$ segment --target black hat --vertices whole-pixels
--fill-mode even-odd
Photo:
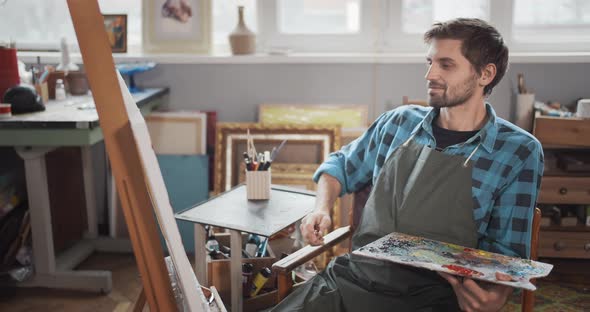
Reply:
[[[29,87],[20,85],[10,88],[4,94],[2,102],[11,104],[12,114],[21,114],[40,111],[45,111],[45,106],[43,105],[41,97],[37,94],[35,90]]]

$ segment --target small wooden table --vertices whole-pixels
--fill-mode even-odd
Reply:
[[[242,231],[267,237],[271,236],[298,221],[313,210],[315,202],[315,193],[299,189],[275,185],[271,185],[271,195],[269,200],[255,201],[249,201],[246,197],[246,185],[240,185],[196,206],[175,214],[177,219],[188,221],[195,223],[195,272],[198,280],[204,285],[208,285],[206,255],[206,233],[204,225],[210,225],[230,229],[230,249],[237,251],[242,250]],[[230,264],[231,270],[231,301],[232,311],[242,311],[242,269],[241,252],[232,252]]]

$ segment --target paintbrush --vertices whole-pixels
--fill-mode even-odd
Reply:
[[[271,152],[270,160],[271,162],[275,160],[275,159],[278,155],[278,154],[283,147],[287,141],[288,140],[283,140],[279,146],[276,149],[274,146]]]

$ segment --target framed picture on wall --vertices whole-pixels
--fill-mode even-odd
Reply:
[[[112,52],[117,53],[123,53],[127,52],[127,14],[103,14],[104,23],[108,38],[111,48]]]
[[[207,53],[210,48],[211,11],[210,0],[148,0],[143,2],[143,43],[145,51],[156,52],[195,53]]]

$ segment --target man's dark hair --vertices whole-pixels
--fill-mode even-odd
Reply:
[[[490,84],[484,88],[484,95],[491,94],[493,87],[496,86],[503,77],[507,69],[508,63],[508,50],[500,33],[492,26],[482,20],[474,18],[459,18],[444,22],[437,22],[424,35],[424,42],[429,43],[434,39],[456,39],[462,41],[462,54],[471,64],[479,76],[485,66],[490,63],[495,64],[497,70],[496,75]]]

